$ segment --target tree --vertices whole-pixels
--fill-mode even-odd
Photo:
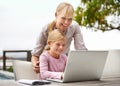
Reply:
[[[81,0],[81,4],[79,5],[75,11],[75,13],[74,20],[78,22],[78,24],[83,26],[92,28],[94,30],[98,30],[107,31],[115,29],[120,30],[120,0]],[[111,21],[110,18],[113,18]]]

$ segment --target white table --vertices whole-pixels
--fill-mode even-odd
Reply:
[[[115,77],[117,78],[109,78],[103,79],[100,81],[90,81],[78,82],[64,83],[58,83],[52,82],[51,84],[43,85],[46,86],[120,86],[120,77]],[[28,85],[21,84],[13,80],[0,80],[0,86],[30,86]],[[37,86],[39,86],[38,84]]]

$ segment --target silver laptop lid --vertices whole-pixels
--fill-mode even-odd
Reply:
[[[108,52],[109,51],[80,51],[72,50],[74,51],[70,51],[68,55],[68,58],[66,66],[64,73],[64,77],[63,82],[79,81],[92,80],[97,80],[101,78],[103,71],[107,56]]]

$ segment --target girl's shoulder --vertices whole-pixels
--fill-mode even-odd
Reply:
[[[67,55],[63,53],[62,55],[61,53],[61,57],[66,59],[68,56]]]
[[[68,56],[64,53],[63,53],[60,55],[65,57]]]
[[[46,58],[46,60],[49,56],[48,52],[46,51],[44,51],[40,56],[40,58]]]

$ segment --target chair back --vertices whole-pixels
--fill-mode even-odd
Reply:
[[[39,75],[35,73],[32,67],[32,63],[27,61],[15,60],[13,60],[13,68],[15,79],[16,80],[25,79],[29,79],[33,80],[34,79],[38,79]]]

